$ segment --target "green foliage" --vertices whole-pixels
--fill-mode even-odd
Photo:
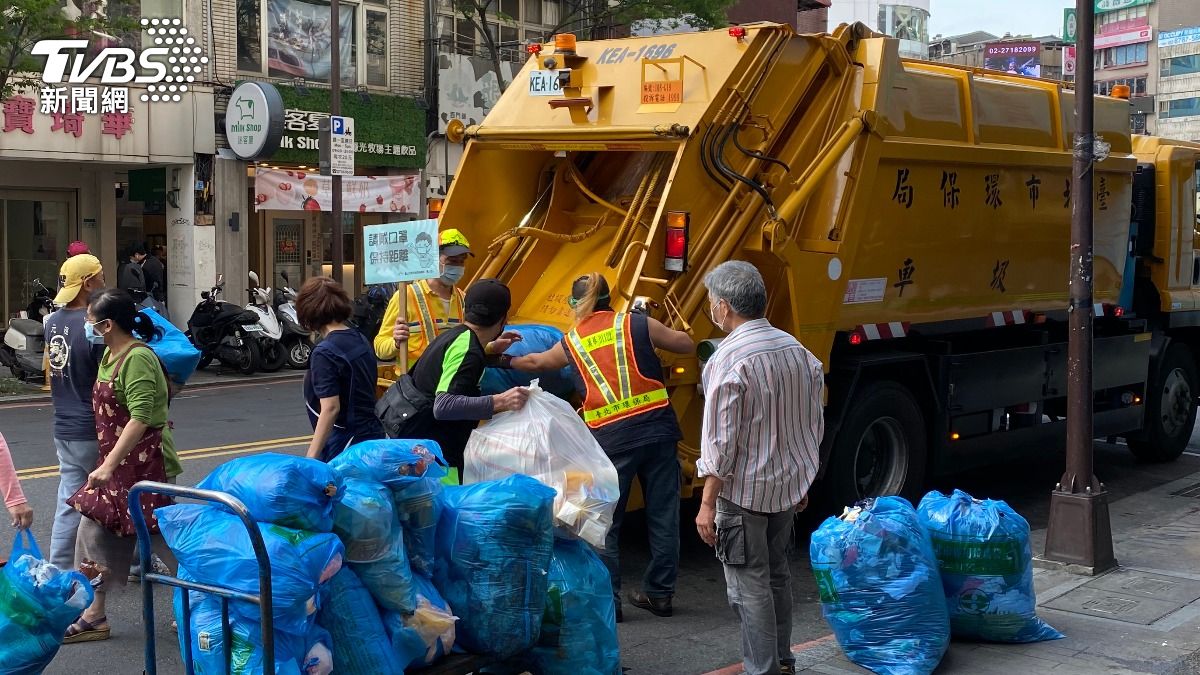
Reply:
[[[371,93],[369,103],[362,102],[357,93],[343,91],[341,99],[341,111],[343,115],[353,118],[358,142],[383,143],[417,146],[416,156],[378,155],[357,155],[356,163],[363,166],[384,166],[408,169],[419,169],[425,165],[425,113],[419,109],[412,98]],[[308,95],[302,96],[286,83],[276,86],[287,109],[326,112],[330,110],[331,93],[330,89],[308,86]],[[280,148],[272,157],[272,161],[289,162],[316,165],[319,153],[315,150]],[[316,137],[316,132],[292,132],[284,130],[285,135]]]
[[[126,34],[137,29],[137,23],[131,12],[120,11],[126,9],[119,0],[108,3],[110,8],[109,16],[99,16],[96,10],[102,4],[93,0],[83,0],[85,10],[82,16],[71,18],[61,7],[61,0],[1,0],[0,5],[0,100],[8,98],[18,90],[42,85],[39,76],[43,67],[44,58],[31,56],[30,52],[34,44],[43,39],[89,39],[94,45],[99,37]]]

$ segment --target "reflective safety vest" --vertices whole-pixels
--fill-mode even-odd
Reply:
[[[458,288],[453,289],[453,293],[457,298],[461,314],[457,317],[449,316],[444,320],[433,316],[429,306],[425,291],[427,287],[422,281],[408,285],[410,297],[410,302],[414,304],[418,312],[418,318],[419,332],[425,336],[425,344],[426,348],[434,340],[441,331],[458,325],[462,322],[461,309],[464,304],[465,294]],[[414,327],[411,322],[409,327]]]
[[[630,315],[626,313],[597,312],[585,319],[566,335],[568,351],[586,386],[586,394],[583,406],[585,423],[595,429],[669,405],[668,394],[662,382],[643,376],[636,363]]]

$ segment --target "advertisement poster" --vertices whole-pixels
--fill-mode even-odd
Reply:
[[[438,125],[440,133],[444,133],[450,120],[458,119],[468,126],[481,123],[498,99],[500,91],[493,65],[489,59],[474,58],[458,54],[439,54],[439,116]],[[507,82],[512,82],[514,76],[522,66],[502,60],[501,69]]]
[[[255,211],[272,210],[303,211],[329,211],[332,203],[332,179],[318,174],[274,169],[259,169],[255,175]],[[342,178],[343,212],[416,214],[420,212],[421,192],[419,175],[411,174],[396,176],[352,176]]]
[[[1077,52],[1075,46],[1069,46],[1064,48],[1063,63],[1063,75],[1072,77],[1076,75],[1076,70]]]
[[[330,82],[332,37],[329,3],[306,0],[268,0],[268,71],[270,76],[290,79],[298,77],[319,82]],[[340,38],[341,66],[343,81],[354,81],[356,72],[354,43],[355,9],[352,4],[341,7],[339,19],[341,24]]]
[[[1010,74],[1037,77],[1041,77],[1041,67],[1040,58],[1042,45],[1038,42],[1005,42],[985,44],[984,69],[1000,71]]]
[[[366,285],[408,282],[435,277],[439,274],[439,250],[436,244],[438,233],[438,222],[435,218],[414,221],[367,226],[363,228],[364,262],[364,281]]]

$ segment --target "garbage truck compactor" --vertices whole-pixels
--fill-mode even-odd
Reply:
[[[703,276],[723,260],[746,259],[763,271],[770,297],[767,317],[822,359],[827,376],[820,490],[839,505],[880,493],[918,497],[927,476],[1010,459],[1020,452],[1056,452],[1065,417],[1069,236],[1072,206],[1073,92],[1056,82],[898,58],[897,42],[857,25],[839,27],[833,35],[795,35],[786,25],[755,24],[722,31],[576,43],[570,34],[530,49],[531,57],[481,124],[447,131],[466,146],[440,222],[487,246],[473,265],[472,276],[502,278],[513,290],[512,323],[572,324],[567,295],[572,279],[595,269],[609,278],[617,311],[644,311],[702,341],[696,357],[664,357],[672,403],[683,424],[684,497],[694,492],[702,414],[701,368],[720,336],[709,320]],[[1195,353],[1200,343],[1200,259],[1196,255],[1196,179],[1200,145],[1130,135],[1129,101],[1098,96],[1096,107],[1095,222],[1094,290],[1095,311],[1095,436],[1124,438],[1137,457],[1155,462],[1178,458],[1190,437],[1200,390]]]

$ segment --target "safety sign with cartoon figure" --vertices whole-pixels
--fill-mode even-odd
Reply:
[[[439,276],[439,262],[436,244],[438,224],[436,218],[405,222],[367,226],[363,228],[364,265],[364,282],[368,285],[402,282],[410,282]]]

